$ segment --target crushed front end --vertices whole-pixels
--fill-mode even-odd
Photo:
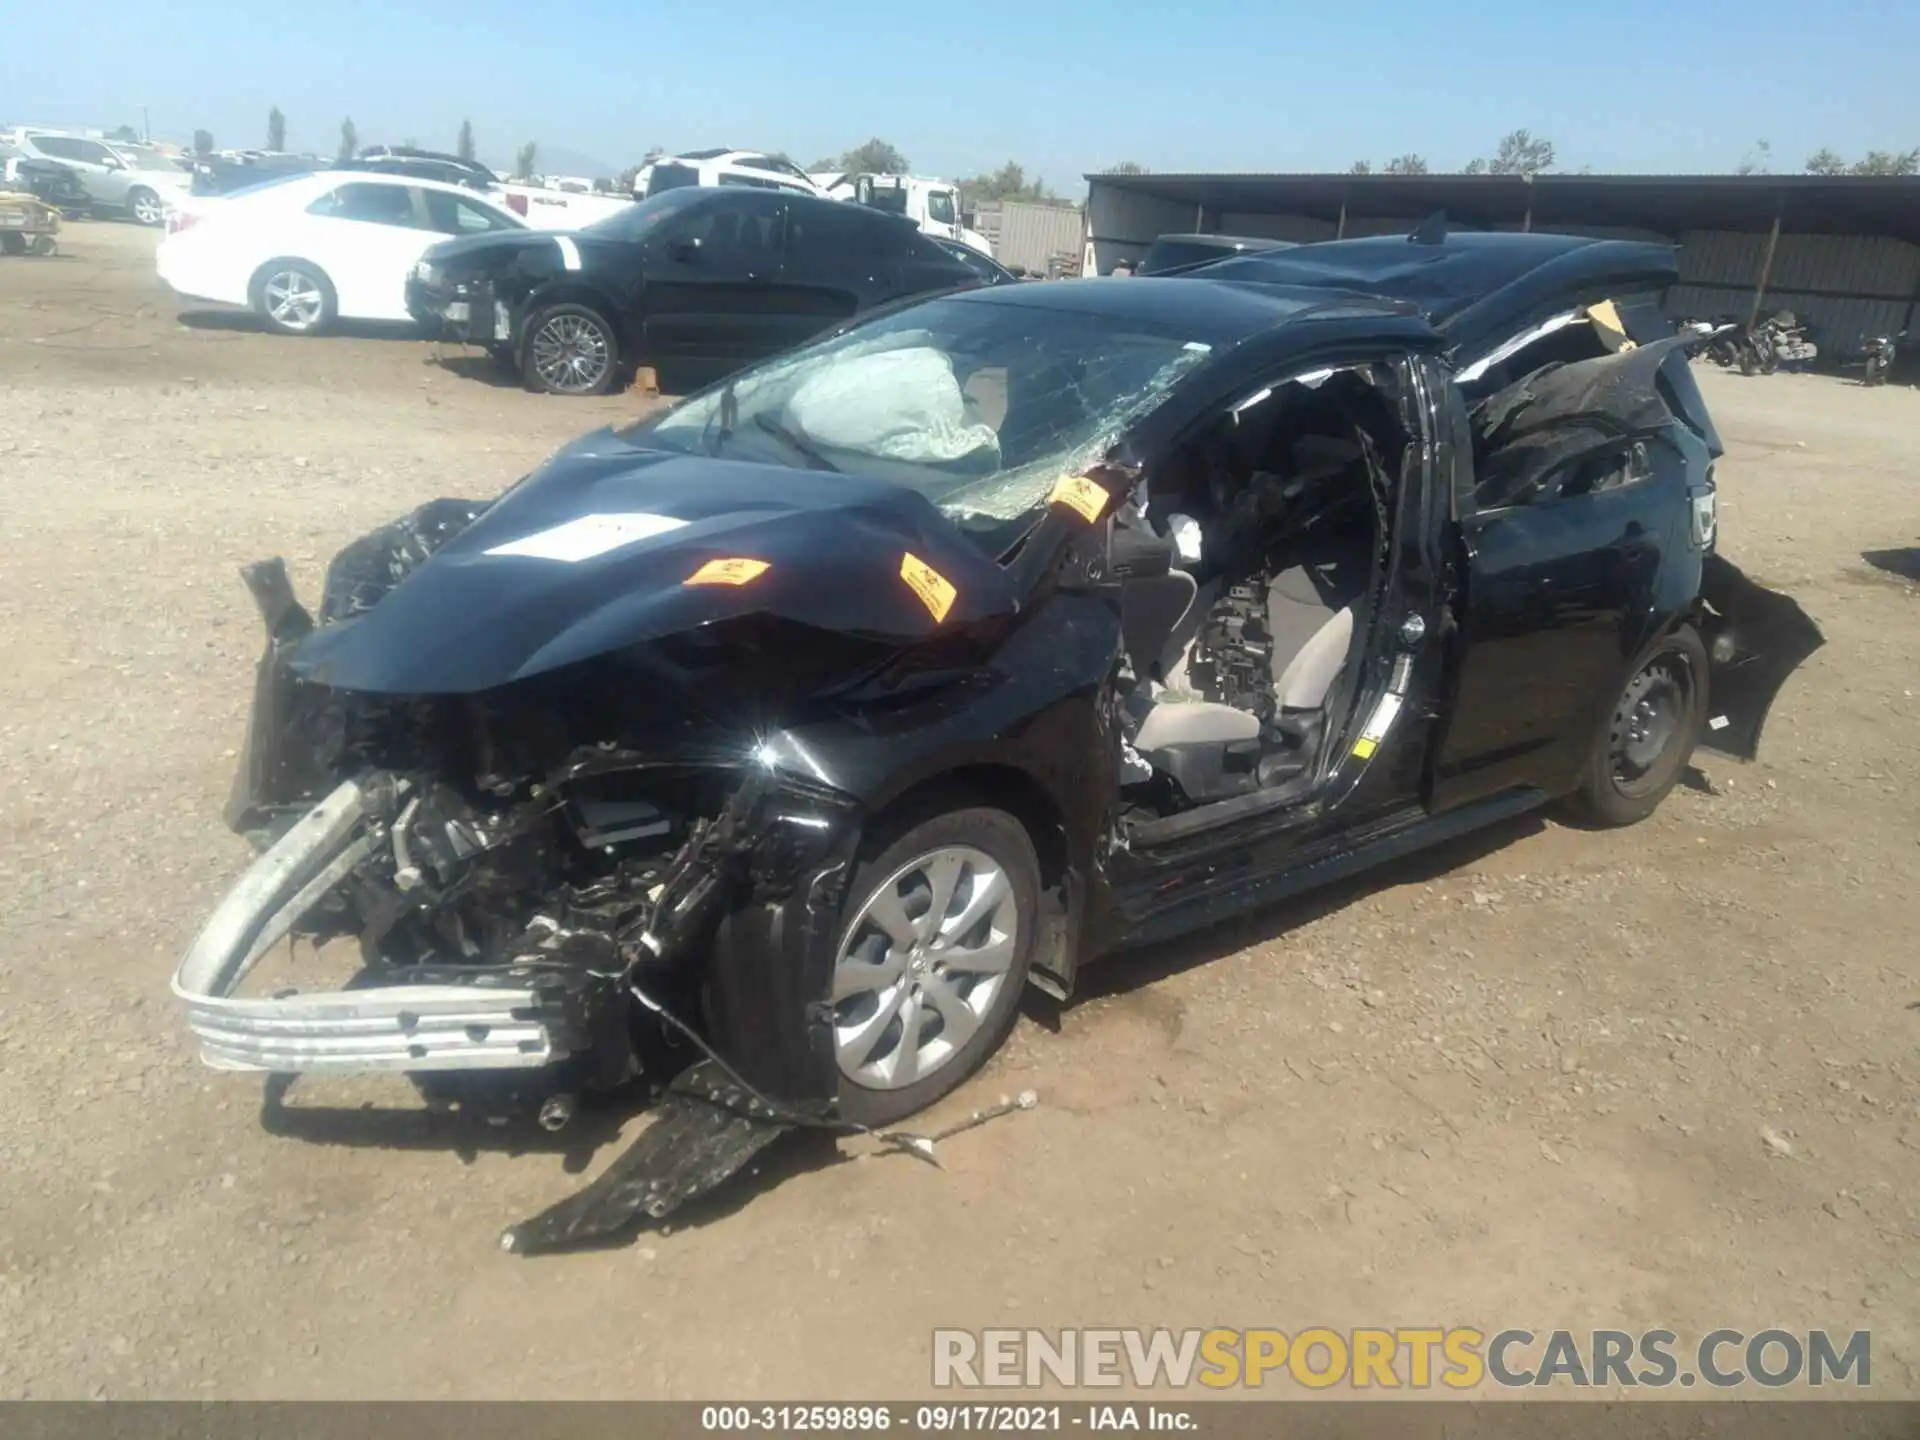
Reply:
[[[260,853],[193,941],[172,982],[207,1065],[269,1074],[405,1072],[428,1098],[496,1119],[529,1115],[556,1129],[584,1097],[642,1083],[674,1112],[653,1128],[706,1137],[684,1152],[658,1138],[639,1160],[641,1175],[584,1218],[573,1212],[552,1240],[609,1232],[629,1215],[702,1190],[725,1154],[743,1162],[781,1128],[831,1123],[836,1077],[826,1001],[839,908],[860,823],[856,803],[784,756],[782,732],[730,728],[713,717],[726,698],[712,668],[738,656],[738,644],[666,640],[478,694],[383,695],[332,688],[301,672],[300,647],[317,630],[353,624],[486,508],[442,500],[348,548],[331,567],[318,623],[299,603],[278,560],[245,572],[268,629],[247,743],[226,818]],[[270,951],[292,940],[357,947],[358,972],[340,989],[248,995],[246,982]],[[542,1248],[536,1223],[517,1248]]]

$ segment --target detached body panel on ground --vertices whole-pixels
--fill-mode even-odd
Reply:
[[[1196,927],[1565,796],[1597,824],[1630,824],[1657,807],[1701,742],[1750,757],[1778,688],[1822,640],[1795,602],[1758,587],[1717,553],[1716,436],[1676,338],[1637,293],[1672,276],[1671,251],[1554,238],[1429,236],[1313,248],[1320,283],[1258,273],[1263,256],[1226,261],[1201,277],[986,287],[896,308],[735,377],[638,426],[583,438],[494,502],[445,500],[366,538],[335,559],[317,616],[298,605],[277,562],[250,574],[271,634],[231,821],[267,851],[196,943],[174,980],[210,1063],[239,1069],[401,1068],[440,1095],[485,1071],[485,1103],[565,1118],[577,1094],[681,1069],[688,1041],[742,1085],[727,1106],[743,1126],[867,1128],[895,1123],[956,1087],[1003,1039],[1026,983],[1065,997],[1090,958]],[[238,996],[248,970],[283,935],[358,941],[367,971],[348,993],[275,1003]],[[599,1234],[683,1191],[673,1157],[651,1152],[526,1242]],[[722,1104],[708,1080],[672,1105]]]

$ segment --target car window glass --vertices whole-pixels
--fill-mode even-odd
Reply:
[[[309,213],[340,219],[411,228],[416,222],[409,188],[395,185],[345,184],[322,196],[309,207]]]
[[[484,233],[511,228],[505,218],[483,206],[461,197],[442,191],[425,191],[424,195],[431,229],[438,233],[455,235]]]
[[[859,207],[837,202],[822,202],[810,205],[797,203],[790,214],[787,248],[788,262],[833,269],[877,264],[903,251],[905,238],[917,233],[877,221]]]
[[[702,259],[778,257],[780,246],[780,206],[755,196],[741,195],[701,206],[693,214],[685,216],[663,233],[669,245],[699,239]]]
[[[65,137],[37,136],[32,138],[33,144],[41,153],[63,159],[82,159],[77,142]]]
[[[955,222],[955,209],[953,195],[949,192],[937,191],[930,194],[928,198],[928,214],[930,219],[936,223],[951,224]]]

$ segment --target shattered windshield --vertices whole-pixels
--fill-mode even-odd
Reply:
[[[652,448],[859,475],[907,486],[927,496],[964,530],[990,535],[1040,508],[1059,476],[1091,465],[1136,420],[1159,405],[1180,378],[1208,357],[1210,346],[1178,333],[1116,316],[952,298],[918,304],[757,367],[621,433],[623,439]]]

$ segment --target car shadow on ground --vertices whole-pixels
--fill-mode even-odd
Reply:
[[[1874,568],[1910,581],[1920,583],[1920,547],[1905,547],[1893,549],[1862,551],[1861,558]]]
[[[1105,957],[1090,965],[1076,983],[1075,997],[1068,1009],[1089,1000],[1127,993],[1251,947],[1280,939],[1293,930],[1323,918],[1373,894],[1404,885],[1424,884],[1546,829],[1549,822],[1541,812],[1530,812],[1296,897],[1179,938]],[[1047,1029],[1058,1029],[1061,1009],[1044,1001],[1027,1007],[1028,1016]]]
[[[262,1129],[275,1137],[331,1147],[409,1151],[442,1151],[452,1153],[464,1164],[472,1164],[482,1152],[508,1155],[559,1154],[566,1174],[584,1173],[601,1147],[619,1140],[622,1126],[651,1107],[645,1095],[634,1092],[584,1098],[572,1120],[559,1131],[546,1131],[530,1115],[494,1125],[476,1114],[438,1108],[306,1105],[290,1105],[285,1102],[295,1087],[295,1076],[273,1075],[264,1084],[260,1115]]]
[[[255,313],[237,310],[205,310],[182,311],[177,317],[180,324],[189,329],[212,332],[264,334],[276,334]],[[304,341],[309,338],[337,338],[419,342],[423,338],[417,328],[408,323],[396,322],[342,320],[334,322],[325,332],[324,337],[289,336],[285,338]]]

